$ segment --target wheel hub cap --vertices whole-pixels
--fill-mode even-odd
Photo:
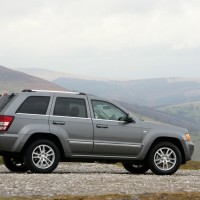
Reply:
[[[46,145],[40,145],[36,147],[33,151],[32,156],[32,160],[35,166],[36,166],[41,169],[46,169],[50,167],[54,162],[55,158],[55,154],[53,149],[50,146]]]
[[[159,148],[156,152],[154,156],[154,162],[157,168],[163,171],[167,171],[172,169],[175,166],[176,162],[176,155],[175,153],[171,148],[167,147],[161,147],[163,148]]]

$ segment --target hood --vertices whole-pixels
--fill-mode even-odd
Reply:
[[[165,131],[163,130],[167,131],[166,130],[171,132],[172,131],[180,132],[185,134],[186,133],[189,131],[187,129],[172,125],[159,123],[158,122],[142,121],[141,120],[141,125],[144,130],[147,129],[145,130],[156,129],[162,130]]]

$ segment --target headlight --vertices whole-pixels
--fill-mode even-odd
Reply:
[[[191,138],[189,133],[187,133],[185,134],[186,138],[187,141],[191,141]]]

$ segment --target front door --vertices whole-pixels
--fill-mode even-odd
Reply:
[[[135,121],[131,123],[125,121],[127,113],[115,105],[105,101],[97,100],[92,99],[91,102],[91,106],[94,114],[93,118],[94,134],[94,147],[93,154],[99,155],[112,156],[120,156],[137,157],[141,150],[142,146],[141,147],[142,137],[142,131],[139,120],[135,119]]]

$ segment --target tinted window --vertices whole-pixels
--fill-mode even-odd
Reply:
[[[110,103],[102,101],[92,100],[92,104],[95,118],[98,119],[115,120],[123,121],[126,117],[126,112],[125,114],[122,110]]]
[[[59,116],[67,116],[76,117],[87,118],[86,104],[84,99],[60,97],[59,96],[56,100],[55,108],[54,109],[54,113],[52,114]]]
[[[32,97],[28,97],[22,104],[17,111],[17,113],[21,113],[34,114],[39,114],[44,115],[46,114],[50,99],[50,97],[42,96],[30,96]]]

